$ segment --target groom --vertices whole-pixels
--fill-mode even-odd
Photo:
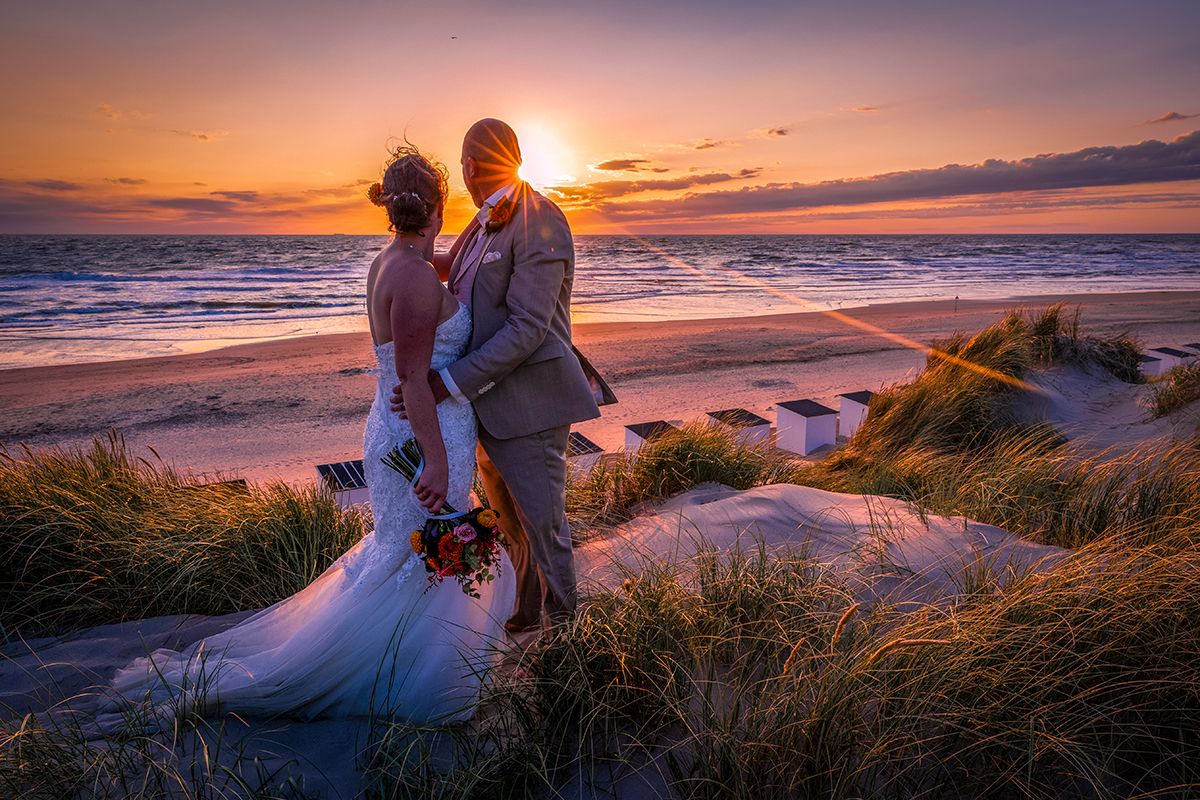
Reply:
[[[571,345],[570,305],[574,268],[573,239],[566,219],[556,205],[517,177],[522,155],[515,132],[503,121],[483,118],[469,129],[463,143],[461,163],[465,185],[479,211],[448,252],[435,257],[435,265],[455,296],[472,310],[473,331],[467,355],[429,377],[436,401],[472,403],[479,421],[478,469],[490,505],[499,515],[517,580],[517,608],[505,626],[511,633],[540,628],[543,603],[552,624],[569,618],[576,606],[576,583],[571,538],[565,511],[566,453],[570,424],[600,416],[592,389]],[[392,405],[400,411],[402,398],[397,386]]]

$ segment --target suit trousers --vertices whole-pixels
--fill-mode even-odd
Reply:
[[[565,513],[566,452],[570,426],[564,426],[510,439],[496,439],[480,427],[478,457],[479,473],[490,507],[500,515],[499,525],[507,541],[507,549],[516,573],[517,587],[516,608],[507,626],[511,629],[525,629],[541,625],[543,604],[552,624],[567,620],[575,612],[577,593],[571,535]]]

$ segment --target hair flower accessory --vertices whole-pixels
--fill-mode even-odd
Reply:
[[[367,191],[367,197],[373,205],[379,206],[383,205],[382,194],[382,184],[378,181],[371,184]]]
[[[489,209],[487,219],[484,228],[487,233],[495,233],[504,227],[511,219],[515,211],[515,204],[509,197],[505,196],[500,199],[496,204]]]

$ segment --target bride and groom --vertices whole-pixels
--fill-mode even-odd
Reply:
[[[370,199],[385,210],[395,236],[372,263],[367,280],[367,312],[377,365],[376,394],[364,434],[364,461],[375,528],[304,590],[181,652],[160,649],[117,672],[101,727],[120,726],[120,699],[137,702],[161,717],[191,706],[204,713],[314,716],[388,714],[417,723],[456,721],[472,716],[482,682],[506,634],[540,628],[544,608],[552,624],[569,619],[576,606],[576,581],[565,504],[566,452],[570,424],[600,415],[592,385],[572,346],[569,313],[574,263],[571,231],[560,209],[517,177],[521,156],[517,136],[505,122],[485,118],[471,127],[464,139],[461,162],[464,182],[479,212],[445,255],[433,252],[447,195],[447,171],[412,148],[398,148]],[[506,545],[497,578],[469,597],[453,580],[431,585],[408,537],[444,505],[467,509],[477,461],[488,504],[499,514]],[[413,484],[383,464],[384,456],[409,437],[418,440],[426,466]]]

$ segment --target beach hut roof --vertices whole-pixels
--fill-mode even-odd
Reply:
[[[574,457],[599,453],[603,452],[602,448],[594,442],[577,432],[572,431],[569,436],[567,452],[568,457]]]
[[[648,422],[625,425],[626,429],[632,432],[636,435],[644,440],[649,441],[675,429],[674,425],[662,420]]]
[[[707,416],[725,424],[737,427],[751,427],[770,424],[768,420],[745,409],[737,408],[707,412]]]
[[[862,391],[857,391],[840,394],[839,396],[863,405],[867,405],[874,394],[873,392],[866,390],[860,390]]]
[[[341,491],[366,488],[366,482],[363,467],[363,461],[360,459],[315,466],[318,474],[329,486],[334,491]]]
[[[796,414],[806,417],[816,417],[828,415],[836,415],[837,412],[833,409],[827,407],[808,399],[788,401],[779,402],[778,406]]]
[[[1144,363],[1157,362],[1161,360],[1159,358],[1143,354],[1139,355],[1138,359],[1140,363]]]
[[[1168,347],[1159,347],[1157,348],[1151,348],[1151,352],[1161,353],[1179,358],[1190,358],[1193,354],[1176,348]]]

